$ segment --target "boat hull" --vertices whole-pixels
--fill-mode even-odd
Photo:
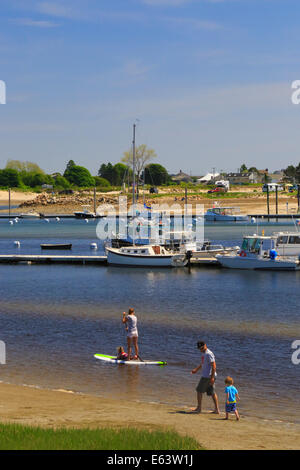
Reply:
[[[216,257],[218,261],[222,266],[226,268],[248,270],[269,270],[294,271],[300,269],[299,261],[295,260],[278,258],[274,260],[267,258],[255,258],[236,256],[225,256],[217,255]]]
[[[247,222],[248,220],[248,216],[238,215],[222,215],[210,213],[206,213],[204,217],[205,219],[205,221],[214,221],[227,222],[225,221],[232,222]]]
[[[110,249],[107,249],[107,263],[111,265],[126,266],[151,267],[172,267],[172,263],[173,255],[164,255],[158,256],[144,255],[146,256],[139,255],[118,253]]]

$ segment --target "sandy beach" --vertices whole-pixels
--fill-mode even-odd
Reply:
[[[238,423],[233,417],[228,421],[223,420],[225,414],[215,415],[209,412],[210,402],[205,398],[205,405],[203,414],[190,414],[190,408],[181,409],[161,404],[134,402],[126,399],[122,402],[115,400],[63,391],[42,390],[26,386],[20,386],[0,383],[1,423],[20,423],[28,425],[38,425],[44,427],[87,427],[91,428],[109,426],[117,427],[130,426],[149,429],[174,429],[181,434],[192,436],[207,449],[216,449],[220,450],[231,449],[268,449],[272,450],[279,449],[289,450],[300,448],[300,427],[293,424],[283,423],[279,421],[270,421],[242,416]]]
[[[11,203],[12,205],[16,205],[24,202],[33,200],[36,196],[36,194],[35,193],[16,191],[11,191]],[[8,205],[9,203],[9,195],[7,190],[0,190],[0,205]]]
[[[64,195],[55,195],[44,193],[37,194],[33,193],[11,192],[11,206],[18,205],[21,206],[11,210],[11,214],[18,214],[22,212],[34,211],[45,215],[58,214],[72,214],[76,211],[82,211],[84,207],[91,211],[94,211],[94,195],[93,191],[76,192],[72,196]],[[196,194],[190,189],[188,193],[188,204],[192,205],[193,209],[199,204],[204,205],[204,210],[206,210],[218,201],[222,207],[232,207],[239,208],[241,214],[253,215],[256,214],[267,214],[267,199],[266,194],[256,189],[252,190],[248,188],[239,187],[232,190],[232,196],[223,197],[218,195],[211,199],[202,196],[208,191],[201,190]],[[148,193],[145,194],[145,203],[148,205],[167,204],[171,206],[175,204],[183,207],[184,203],[183,198],[183,189],[166,189],[160,192],[160,196],[156,198],[150,198]],[[278,199],[278,214],[297,214],[298,210],[298,204],[296,194],[280,193]],[[113,191],[114,192],[104,193],[97,192],[96,203],[97,208],[107,208],[107,205],[113,205],[118,211],[118,200],[119,192]],[[270,193],[270,200],[269,205],[271,214],[276,214],[276,206],[275,193]],[[8,191],[0,191],[0,205],[8,205]],[[141,193],[139,202],[143,205],[144,199]],[[178,190],[178,197],[174,196]],[[2,214],[8,210],[1,210]],[[130,196],[128,200],[130,205]]]

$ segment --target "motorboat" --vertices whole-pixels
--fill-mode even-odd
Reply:
[[[22,213],[17,217],[22,218],[30,218],[32,219],[37,218],[41,218],[41,214],[33,211],[28,211],[30,212]]]
[[[220,244],[212,244],[210,240],[205,240],[200,244],[195,242],[193,243],[186,243],[184,247],[186,251],[192,251],[192,257],[194,260],[209,259],[216,259],[216,255],[233,255],[237,254],[240,249],[239,246],[226,247]]]
[[[180,267],[185,266],[188,262],[188,260],[185,253],[181,253],[170,251],[159,245],[147,245],[139,246],[138,245],[118,248],[106,247],[107,263],[112,265],[146,267]]]
[[[95,218],[96,216],[96,214],[92,212],[91,212],[86,208],[84,208],[83,211],[75,211],[74,214],[76,218],[82,219]],[[87,205],[86,207],[88,207]]]
[[[248,222],[249,219],[247,215],[240,215],[240,207],[222,207],[218,204],[216,204],[211,208],[207,209],[206,213],[204,215],[205,221],[216,221],[227,222],[225,221],[232,222]]]
[[[216,255],[216,258],[221,265],[226,268],[240,269],[265,270],[299,270],[300,266],[299,257],[285,256],[278,255],[276,244],[276,237],[272,236],[267,236],[255,234],[251,236],[244,236],[241,249],[237,254],[231,255],[226,254],[222,255],[220,254]]]
[[[277,232],[272,234],[275,239],[275,248],[279,255],[286,256],[300,256],[300,232]]]

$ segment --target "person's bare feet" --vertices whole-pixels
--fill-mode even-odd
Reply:
[[[201,409],[197,408],[191,408],[191,412],[196,414],[200,414],[201,413]]]
[[[214,414],[220,414],[220,411],[219,410],[215,410],[210,413]]]

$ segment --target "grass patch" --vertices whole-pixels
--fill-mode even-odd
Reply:
[[[173,431],[156,431],[140,430],[133,428],[124,428],[118,429],[112,428],[90,429],[48,429],[11,424],[0,424],[0,450],[200,450],[201,447],[197,441],[188,437],[183,437]]]

